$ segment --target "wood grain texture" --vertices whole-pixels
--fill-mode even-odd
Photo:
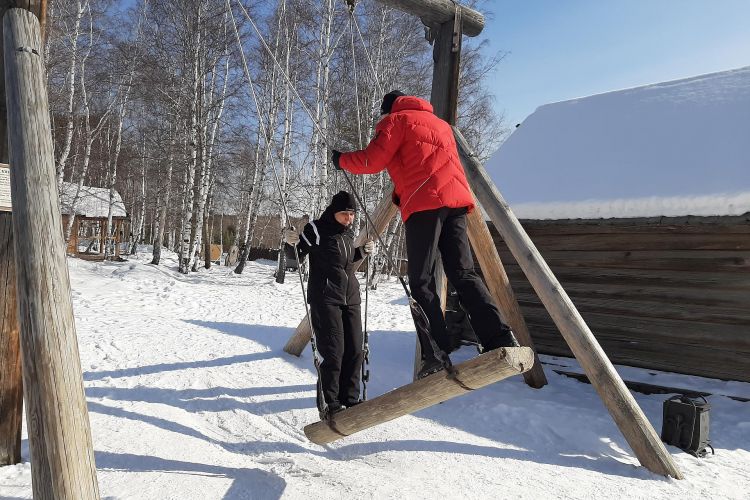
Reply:
[[[333,416],[333,427],[324,421],[305,426],[304,431],[309,440],[317,444],[326,444],[358,432],[434,405],[469,392],[466,388],[478,389],[487,385],[524,372],[530,369],[534,360],[534,353],[529,347],[503,348],[482,354],[470,360],[455,366],[458,372],[457,377],[461,384],[447,376],[446,372],[442,371],[362,403]]]
[[[378,0],[379,2],[394,8],[411,14],[419,17],[425,26],[435,27],[447,22],[452,22],[456,8],[456,4],[451,0]],[[484,25],[484,17],[480,12],[461,5],[462,13],[462,28],[465,35],[473,37],[479,35],[483,29]]]
[[[750,238],[748,217],[731,217],[717,218],[663,218],[660,223],[649,223],[644,220],[605,220],[598,223],[571,221],[524,221],[523,227],[533,233],[541,255],[557,258],[549,265],[614,363],[730,380],[750,381],[750,359],[747,355],[750,342],[750,269],[736,265],[718,270],[715,263],[727,262],[727,257],[740,261]],[[567,355],[571,353],[522,270],[499,235],[494,234],[500,253],[507,257],[506,270],[517,293],[526,319],[533,326],[540,353]],[[591,254],[607,254],[606,265],[601,267],[602,259],[591,259]],[[627,253],[632,249],[642,249],[643,253],[634,260]]]
[[[21,463],[21,440],[23,397],[20,342],[17,308],[15,266],[13,243],[12,216],[11,212],[2,212],[0,218],[0,294],[0,466]],[[4,77],[5,69],[2,45],[2,37],[0,37],[0,163],[7,164],[9,160],[7,133],[7,114]],[[13,7],[25,8],[35,14],[41,21],[43,36],[46,17],[46,0],[28,0],[22,1],[0,0],[0,23],[7,9]]]
[[[386,195],[380,202],[372,216],[373,226],[367,226],[371,229],[369,235],[364,231],[360,232],[354,243],[356,247],[360,246],[370,239],[375,239],[375,234],[382,234],[387,228],[391,220],[396,216],[398,209],[392,202],[390,195]],[[309,342],[311,337],[311,332],[309,319],[306,315],[298,326],[293,335],[287,342],[284,347],[284,351],[295,356],[300,356]],[[361,265],[365,261],[360,261],[355,270]]]
[[[514,332],[520,344],[535,350],[534,344],[506,272],[488,228],[481,214],[482,209],[478,208],[467,215],[467,231],[473,249],[489,291],[495,302],[500,310],[504,320]],[[531,387],[540,388],[547,384],[547,380],[540,362],[535,351],[535,361],[533,368],[524,373],[524,380]]]
[[[17,313],[15,265],[13,247],[12,216],[11,212],[0,212],[0,466],[16,464],[21,462],[21,439],[23,394],[20,343]]]
[[[55,174],[52,143],[38,19],[31,12],[11,8],[3,18],[6,95],[7,99],[14,232],[15,250],[24,380],[32,465],[32,484],[35,498],[44,499],[83,500],[98,499],[99,494],[76,336]]]
[[[526,275],[572,351],[591,380],[594,387],[642,465],[655,473],[680,479],[682,475],[652,426],[626,387],[582,317],[497,189],[459,131],[454,126],[454,132],[468,180],[475,194]]]

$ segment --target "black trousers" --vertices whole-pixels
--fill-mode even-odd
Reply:
[[[424,310],[430,322],[430,330],[434,340],[445,353],[450,352],[451,343],[446,331],[446,327],[435,282],[435,269],[437,254],[439,250],[447,278],[460,295],[462,303],[467,311],[472,327],[485,350],[495,348],[498,344],[500,335],[509,331],[509,327],[503,323],[499,311],[495,305],[485,285],[475,270],[466,228],[466,208],[440,208],[440,209],[418,212],[411,215],[405,223],[409,281],[413,296]],[[426,351],[424,341],[421,348]]]
[[[360,396],[361,369],[363,361],[363,336],[361,322],[360,305],[339,306],[315,303],[310,305],[311,318],[320,354],[323,358],[320,371],[324,397],[327,404],[340,403],[344,405],[350,405],[358,401]]]

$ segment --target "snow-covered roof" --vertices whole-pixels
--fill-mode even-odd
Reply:
[[[544,219],[634,217],[700,215],[739,215],[750,212],[750,67],[585,97],[541,106],[522,123],[486,164],[489,174],[518,217]]]
[[[109,201],[109,189],[86,186],[82,186],[77,200],[75,203],[75,211],[77,215],[85,217],[100,218],[106,218],[108,215]],[[61,209],[63,214],[69,214],[72,212],[71,208],[78,186],[74,183],[63,182],[60,195],[61,201]],[[127,217],[127,212],[119,192],[114,191],[113,217]]]

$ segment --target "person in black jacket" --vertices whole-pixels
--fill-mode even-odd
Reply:
[[[354,197],[344,190],[334,195],[330,204],[319,218],[305,225],[300,235],[293,229],[284,230],[284,238],[287,243],[297,246],[300,259],[310,254],[310,266],[307,297],[310,308],[310,314],[319,352],[324,359],[319,368],[324,397],[330,413],[335,413],[360,402],[360,382],[363,359],[363,338],[360,309],[361,300],[359,283],[354,272],[356,263],[375,250],[373,241],[355,249],[352,227],[356,204]]]

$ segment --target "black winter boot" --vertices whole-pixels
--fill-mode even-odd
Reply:
[[[503,347],[521,347],[511,330],[507,330],[496,337],[492,339],[492,341],[483,346],[483,352],[487,352],[493,350]]]
[[[425,358],[422,358],[420,368],[417,375],[417,379],[421,379],[425,377],[438,372],[444,369],[443,363],[432,356]]]

